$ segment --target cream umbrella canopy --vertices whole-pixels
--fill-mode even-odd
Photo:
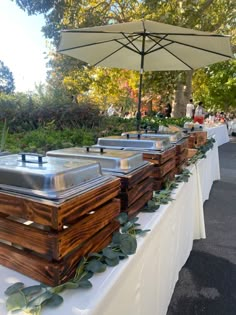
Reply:
[[[141,117],[141,105],[142,87],[143,71],[150,71],[192,70],[229,59],[233,57],[229,36],[210,33],[147,20],[93,27],[74,29],[62,30],[58,48],[58,52],[75,58],[85,62],[91,65],[113,68],[121,68],[135,70],[140,72],[137,119],[137,128],[139,128]]]

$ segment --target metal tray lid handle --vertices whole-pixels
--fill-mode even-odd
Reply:
[[[41,165],[48,162],[44,161],[43,160],[44,155],[35,153],[22,152],[18,154],[21,156],[21,162],[28,163],[33,163]],[[27,160],[26,156],[32,156],[38,158],[35,160],[36,159]]]

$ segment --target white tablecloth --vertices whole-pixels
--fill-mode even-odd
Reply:
[[[208,151],[206,154],[207,158],[199,160],[196,165],[197,169],[197,173],[199,177],[199,181],[198,181],[200,185],[202,194],[202,200],[203,202],[210,198],[209,197],[209,196],[213,181],[221,179],[220,178],[220,174],[219,159],[218,148],[217,143],[215,143],[213,149]]]
[[[206,167],[217,151],[211,151],[204,160],[200,161],[199,165],[190,167],[192,175],[187,183],[181,183],[173,193],[174,201],[167,205],[163,205],[154,213],[139,213],[139,221],[143,229],[150,229],[146,236],[139,238],[137,251],[134,255],[123,261],[117,267],[109,268],[103,273],[97,274],[91,279],[93,286],[90,290],[71,290],[63,293],[65,301],[58,309],[45,309],[41,315],[134,315],[165,315],[178,278],[179,271],[185,263],[190,253],[194,239],[205,238],[205,229],[203,209],[203,199],[207,196],[211,186],[209,182],[206,186],[204,180]],[[28,286],[37,282],[18,273],[4,267],[0,265],[0,315],[6,315],[4,290],[13,282],[22,281]],[[211,182],[218,175],[211,175]],[[204,198],[201,194],[207,190]]]
[[[227,128],[226,124],[221,124],[221,125],[214,127],[205,127],[204,130],[206,130],[208,134],[208,137],[210,137],[214,136],[218,144],[218,146],[222,145],[228,142],[229,142],[229,137]]]

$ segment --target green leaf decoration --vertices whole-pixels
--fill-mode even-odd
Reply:
[[[101,258],[102,256],[102,254],[98,253],[90,253],[89,252],[88,257],[92,257]]]
[[[34,308],[35,306],[39,306],[41,305],[51,298],[54,294],[53,292],[47,291],[43,293],[38,296],[34,299],[29,302],[27,306],[28,307]]]
[[[42,286],[40,285],[33,285],[35,286],[30,286],[22,289],[22,292],[26,297],[31,296],[32,296],[41,292],[42,290]]]
[[[118,265],[120,260],[119,257],[116,257],[112,259],[106,258],[105,257],[105,261],[108,266],[114,266]]]
[[[84,272],[85,273],[81,276],[81,280],[87,280],[91,278],[94,274],[93,272],[89,272],[88,271]]]
[[[90,261],[89,261],[86,267],[86,270],[89,271],[96,273],[104,272],[106,269],[106,265],[104,264],[100,261],[94,259]]]
[[[26,299],[23,293],[19,291],[16,293],[14,293],[9,296],[6,302],[6,306],[8,311],[14,311],[23,309],[26,305]]]
[[[88,280],[85,279],[85,280],[78,281],[80,282],[78,284],[80,288],[88,289],[92,287],[92,283]]]
[[[135,232],[136,234],[142,236],[140,235],[144,235],[152,230],[149,229],[143,230],[141,229],[135,229]]]
[[[24,283],[20,282],[16,282],[16,283],[7,288],[4,293],[9,296],[15,293],[24,288]]]
[[[119,245],[120,241],[120,237],[121,233],[119,232],[115,232],[112,237],[112,244],[117,245],[115,244]]]
[[[127,255],[131,255],[135,253],[136,251],[137,246],[137,242],[135,238],[132,236],[128,234],[121,234],[120,237],[120,248],[123,253]]]
[[[129,222],[134,224],[135,223],[140,219],[137,217],[133,217],[135,218],[131,218],[129,221]],[[139,225],[140,225],[140,224],[139,223]]]
[[[117,217],[117,219],[121,225],[125,224],[128,220],[128,214],[124,212],[121,212]]]
[[[121,232],[124,233],[128,232],[130,228],[131,229],[133,227],[133,223],[129,222],[125,223],[125,225],[121,228]]]
[[[77,289],[79,286],[79,281],[77,282],[69,281],[65,283],[64,284],[64,288],[67,289]]]
[[[63,299],[60,295],[56,294],[53,294],[51,297],[51,298],[45,300],[43,303],[49,307],[56,307],[63,303]]]
[[[109,259],[116,259],[118,257],[118,253],[113,250],[112,249],[112,248],[107,247],[105,248],[104,248],[102,252],[104,254],[102,255]]]

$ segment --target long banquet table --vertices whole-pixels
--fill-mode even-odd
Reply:
[[[216,144],[213,149],[207,152],[207,158],[199,161],[194,165],[189,167],[192,174],[187,183],[180,183],[177,189],[172,194],[174,200],[167,205],[163,205],[154,213],[142,213],[138,215],[142,229],[151,229],[146,235],[138,239],[138,245],[136,253],[115,267],[109,267],[104,273],[96,274],[91,280],[94,286],[89,290],[82,289],[72,290],[61,293],[65,301],[58,309],[43,309],[42,315],[93,315],[129,315],[134,314],[165,315],[178,278],[179,271],[185,263],[191,251],[194,239],[206,238],[204,219],[203,202],[208,198],[213,181],[220,178],[218,152]],[[5,304],[4,290],[11,284],[17,281],[23,282],[28,286],[38,282],[0,265],[0,315],[7,315]]]
[[[229,137],[227,128],[226,124],[220,124],[220,125],[212,127],[205,127],[204,130],[206,130],[208,135],[208,137],[210,137],[214,136],[218,144],[218,146],[220,146],[228,142],[229,142]]]

